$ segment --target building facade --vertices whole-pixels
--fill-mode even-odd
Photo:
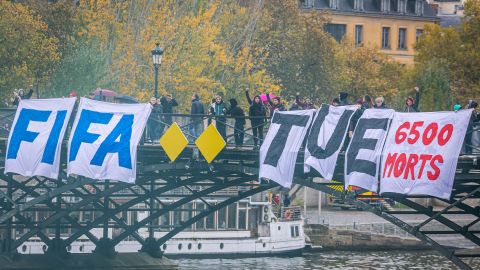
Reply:
[[[377,48],[383,53],[387,54],[400,63],[409,65],[414,63],[414,46],[419,36],[423,33],[424,25],[439,22],[436,13],[428,3],[424,0],[304,0],[299,3],[304,12],[324,12],[329,20],[324,29],[331,34],[338,42],[346,38],[355,43],[356,46],[368,46]]]

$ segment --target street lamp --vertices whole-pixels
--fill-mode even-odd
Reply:
[[[159,43],[156,43],[156,47],[152,50],[152,58],[155,71],[155,88],[154,95],[157,99],[158,97],[158,72],[159,66],[160,66],[162,61],[163,51],[160,46]]]

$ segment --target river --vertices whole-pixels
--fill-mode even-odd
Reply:
[[[331,251],[333,252],[311,253],[306,253],[303,257],[283,258],[276,257],[254,258],[232,259],[179,259],[177,261],[181,270],[214,270],[218,269],[227,270],[264,270],[268,269],[281,270],[320,269],[386,269],[390,270],[395,269],[457,269],[454,265],[442,256],[432,251],[408,252],[393,251],[385,252],[357,252]],[[480,262],[476,264],[474,269],[480,269]]]

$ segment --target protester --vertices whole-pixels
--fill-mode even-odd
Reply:
[[[337,107],[335,106],[340,106],[340,102],[339,98],[334,98],[331,102],[331,106]]]
[[[296,100],[295,100],[298,105],[302,110],[315,109],[316,109],[314,104],[313,103],[310,98],[306,97],[304,102],[299,98],[299,94],[297,91],[296,96]]]
[[[162,108],[161,110],[161,105],[157,104],[157,98],[153,97],[151,97],[150,102],[152,109],[150,116],[147,122],[147,126],[148,130],[147,133],[149,136],[150,141],[153,143],[157,142],[160,136],[160,133],[158,132],[161,118]]]
[[[453,108],[454,111],[459,111],[461,108],[462,107],[460,103],[459,105],[458,103],[454,105]]]
[[[216,127],[218,131],[225,140],[226,140],[226,120],[225,115],[226,117],[227,108],[221,96],[217,95],[215,98],[215,102],[212,105],[210,109],[210,114],[214,116],[215,116],[216,123]]]
[[[236,149],[242,146],[244,141],[244,127],[246,123],[243,109],[238,106],[238,101],[234,98],[233,98],[229,100],[230,104],[230,108],[227,113],[235,118],[234,129],[234,135]]]
[[[369,95],[365,95],[363,98],[361,107],[360,108],[361,113],[363,114],[363,112],[367,109],[373,108],[374,106],[374,104],[371,97]]]
[[[340,92],[339,95],[339,106],[351,105],[348,102],[348,93],[344,92]]]
[[[281,101],[280,97],[275,97],[272,99],[270,98],[270,94],[267,94],[267,98],[269,105],[270,103],[271,108],[270,112],[270,116],[273,117],[274,112],[277,111],[285,111],[285,107],[284,106],[281,102]]]
[[[266,118],[266,110],[263,104],[259,95],[256,95],[252,102],[247,89],[246,94],[247,101],[250,105],[249,110],[249,115],[253,133],[254,147],[255,148],[262,144],[263,138],[263,131]]]
[[[95,98],[95,93],[94,92],[90,92],[88,96],[89,99],[94,100]]]
[[[472,114],[468,128],[465,137],[465,153],[468,154],[472,154],[473,152],[473,143],[472,138],[474,129],[473,127],[474,123],[476,123],[480,121],[478,112],[477,111],[478,103],[474,100],[469,100],[468,105],[467,103],[466,109],[473,109]]]
[[[388,109],[388,107],[386,105],[383,97],[378,97],[375,99],[375,103],[374,108],[379,109]]]
[[[404,110],[404,112],[419,112],[418,105],[420,101],[419,88],[420,87],[416,87],[414,88],[416,92],[415,94],[415,98],[409,97],[408,96],[405,102],[406,106]]]
[[[17,107],[20,101],[20,100],[25,99],[30,99],[33,94],[33,86],[30,86],[30,89],[28,93],[26,95],[23,89],[19,89],[18,92],[14,91],[14,100],[12,104]]]
[[[285,207],[289,207],[291,202],[289,196],[288,192],[285,192],[283,198],[284,198],[283,201],[283,206]]]
[[[179,106],[178,105],[177,101],[173,98],[171,94],[167,94],[166,96],[162,96],[161,100],[160,98],[160,103],[161,103],[164,115],[164,123],[170,126],[172,124],[173,120],[172,121],[173,107]]]
[[[191,114],[191,122],[189,127],[190,133],[194,138],[194,139],[198,138],[203,131],[203,116],[205,112],[204,108],[201,102],[198,94],[193,94],[192,99],[192,103],[190,112]]]
[[[160,108],[159,122],[157,128],[157,135],[160,139],[160,137],[163,133],[165,126],[165,120],[164,109],[161,103],[161,100],[157,98],[156,101],[157,109]]]

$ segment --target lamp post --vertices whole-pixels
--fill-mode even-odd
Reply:
[[[163,51],[160,46],[159,43],[156,43],[156,47],[152,50],[152,59],[155,71],[155,82],[154,95],[157,99],[158,97],[158,70],[161,64],[163,55]]]

